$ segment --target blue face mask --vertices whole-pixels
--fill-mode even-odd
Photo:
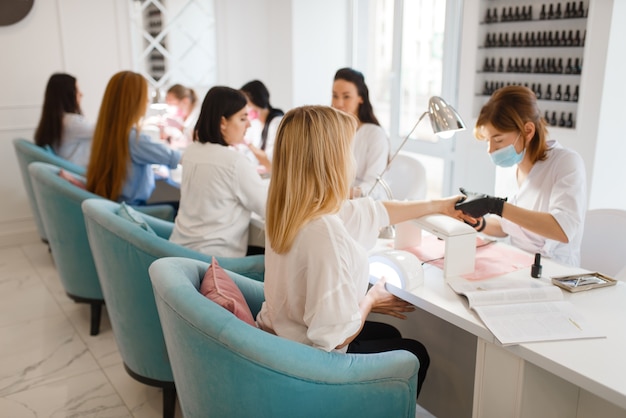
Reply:
[[[489,154],[492,160],[497,166],[504,167],[510,167],[521,162],[525,154],[525,149],[522,150],[521,153],[517,153],[517,152],[514,146],[521,134],[519,134],[514,143],[504,147]]]

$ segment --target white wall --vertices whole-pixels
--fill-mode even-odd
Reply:
[[[22,137],[31,139],[38,120],[48,77],[54,72],[67,72],[76,76],[84,93],[83,109],[87,117],[95,119],[106,83],[115,71],[129,66],[130,60],[127,45],[126,1],[47,0],[35,2],[31,13],[23,20],[11,26],[0,27],[0,89],[3,93],[0,97],[0,165],[2,172],[0,182],[0,242],[31,239],[37,239],[28,201],[23,186],[12,143],[13,138]]]
[[[337,69],[349,64],[348,37],[351,29],[347,26],[350,0],[244,0],[232,1],[216,1],[216,17],[218,32],[218,77],[223,84],[238,87],[255,78],[264,82],[270,91],[272,104],[285,110],[304,104],[330,104],[333,75]]]
[[[599,108],[599,126],[595,150],[594,169],[591,185],[590,208],[612,207],[626,209],[626,172],[624,168],[626,157],[626,141],[624,133],[624,115],[626,92],[626,55],[624,51],[624,41],[626,37],[626,27],[624,23],[626,15],[626,1],[614,1],[612,14],[606,17],[610,28],[609,41],[607,45],[607,53],[608,57],[605,65],[604,86],[601,90],[601,102]],[[592,143],[594,138],[587,138]],[[590,88],[595,89],[595,85]]]

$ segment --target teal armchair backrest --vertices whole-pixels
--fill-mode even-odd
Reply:
[[[242,417],[415,417],[418,362],[416,356],[404,351],[395,351],[377,354],[347,354],[331,353],[281,338],[244,323],[228,311],[201,295],[198,290],[209,264],[200,261],[181,258],[164,258],[154,262],[150,268],[150,274],[183,415],[187,418],[206,417],[210,416],[235,418]],[[236,274],[229,273],[244,295],[255,316],[263,299],[262,284]]]
[[[47,163],[33,162],[28,167],[39,212],[46,231],[51,252],[61,281],[68,296],[76,301],[91,304],[92,312],[91,335],[95,335],[99,332],[100,309],[104,299],[88,239],[81,205],[84,200],[93,199],[109,201],[72,184],[58,175],[61,168]],[[172,206],[161,205],[141,208],[171,220],[173,210]],[[74,174],[77,179],[84,180],[80,175]]]
[[[160,381],[173,380],[162,331],[155,303],[149,276],[148,269],[152,262],[162,257],[175,256],[195,258],[210,262],[212,257],[194,251],[167,240],[174,224],[143,214],[143,218],[157,235],[147,231],[136,224],[118,215],[119,204],[101,199],[88,199],[82,205],[89,242],[100,279],[109,316],[120,353],[127,368],[138,375]],[[217,258],[220,265],[227,266],[240,272],[262,278],[264,267],[264,256],[258,256],[238,258]]]
[[[56,155],[52,150],[43,148],[38,146],[33,142],[21,138],[13,139],[13,143],[21,173],[22,178],[39,235],[44,242],[47,242],[46,232],[39,212],[28,169],[29,164],[33,162],[43,162],[55,165],[76,174],[85,175],[85,168],[77,165]]]
[[[58,175],[60,168],[52,165],[40,162],[32,162],[28,168],[39,213],[46,232],[49,247],[55,262],[56,268],[64,288],[69,297],[78,302],[90,303],[92,310],[91,336],[99,333],[100,314],[101,306],[104,302],[102,292],[87,238],[83,217],[80,205],[82,201],[95,195],[70,183]]]

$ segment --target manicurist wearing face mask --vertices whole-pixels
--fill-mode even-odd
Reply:
[[[496,91],[480,111],[474,131],[476,138],[487,142],[489,155],[498,167],[496,193],[503,198],[461,191],[468,197],[456,207],[478,219],[474,227],[485,234],[498,237],[509,237],[511,244],[532,253],[538,253],[567,265],[580,266],[580,252],[587,198],[585,168],[582,158],[575,151],[563,147],[557,141],[549,139],[545,121],[538,107],[535,94],[529,88],[518,86],[507,86]]]

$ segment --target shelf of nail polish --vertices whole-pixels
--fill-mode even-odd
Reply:
[[[520,32],[487,32],[482,48],[508,48],[512,47],[517,48],[557,47],[583,47],[585,42],[586,34],[586,30],[581,32],[578,28],[577,30],[532,31]]]
[[[497,89],[511,85],[522,85],[532,90],[535,94],[538,100],[576,103],[578,102],[579,92],[579,85],[557,84],[553,91],[553,85],[549,83],[545,85],[545,90],[541,83],[531,83],[525,82],[523,83],[506,81],[485,80],[482,92],[482,96],[491,96]]]
[[[505,64],[505,58],[499,57],[496,65],[496,57],[486,57],[482,67],[482,73],[504,73],[531,74],[554,74],[577,75],[582,74],[582,58],[567,58],[566,62],[563,58],[535,58],[534,65],[532,58],[517,58],[509,57]]]
[[[574,128],[578,107],[579,87],[581,83],[587,33],[587,18],[590,0],[564,1],[520,0],[480,0],[476,59],[475,98],[474,108],[477,113],[494,91],[507,85],[524,85],[535,92],[542,110],[548,110],[546,119],[551,126]]]
[[[540,10],[533,12],[533,4],[502,6],[499,13],[498,6],[487,8],[483,19],[482,24],[487,24],[522,21],[547,20],[586,18],[588,13],[588,7],[586,7],[583,1],[562,2],[542,4]]]

